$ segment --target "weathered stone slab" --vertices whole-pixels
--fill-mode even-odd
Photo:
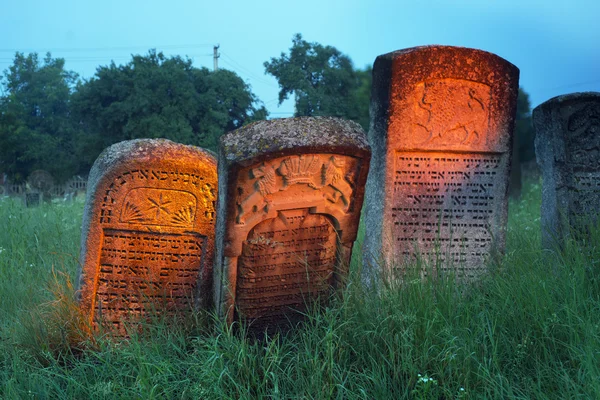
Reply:
[[[327,301],[331,292],[340,288],[347,274],[352,247],[356,237],[370,157],[370,150],[364,133],[358,124],[334,118],[311,118],[307,117],[257,122],[222,136],[219,160],[219,196],[215,273],[215,298],[220,316],[230,321],[249,321],[253,330],[271,329],[297,320],[307,304],[317,300]]]
[[[79,286],[80,307],[94,327],[101,323],[111,329],[124,334],[126,321],[132,322],[147,317],[149,312],[173,314],[190,312],[193,307],[207,307],[212,304],[212,265],[214,253],[214,230],[216,213],[217,177],[215,157],[205,150],[168,141],[143,139],[118,143],[105,150],[95,162],[90,174],[83,220]]]
[[[366,229],[363,270],[365,282],[371,282],[376,271],[403,270],[418,257],[443,270],[452,268],[458,277],[471,278],[484,271],[486,259],[504,248],[507,213],[507,193],[519,74],[517,67],[495,55],[479,50],[444,46],[427,46],[402,50],[378,56],[374,64],[369,139],[373,152],[372,166],[366,188]]]
[[[584,229],[584,224],[596,224],[600,207],[600,92],[582,92],[555,97],[541,104],[533,110],[533,120],[536,133],[535,145],[537,161],[541,169],[543,181],[541,222],[542,226],[542,241],[544,248],[553,249],[560,247],[564,239],[573,231]]]

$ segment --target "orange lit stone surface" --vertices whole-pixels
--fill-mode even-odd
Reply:
[[[193,307],[206,307],[212,304],[212,264],[214,252],[214,229],[216,213],[217,182],[216,159],[208,152],[196,147],[182,145],[165,140],[133,140],[113,145],[100,155],[90,172],[82,232],[81,268],[79,282],[80,306],[92,325],[104,324],[110,330],[125,333],[125,321],[134,322],[147,317],[150,310],[154,315],[162,313],[175,314],[190,312]]]
[[[379,56],[375,61],[371,110],[373,122],[369,137],[373,153],[372,166],[367,185],[364,267],[366,281],[371,281],[375,270],[393,268],[403,272],[405,266],[419,258],[437,270],[453,269],[459,277],[473,278],[484,270],[486,260],[504,249],[507,212],[507,192],[518,82],[518,69],[498,56],[478,50],[443,46],[428,46],[408,49]]]
[[[253,330],[270,330],[298,320],[308,304],[327,301],[334,290],[340,288],[347,275],[351,252],[357,232],[369,163],[370,151],[363,130],[356,123],[332,118],[296,118],[257,122],[222,137],[219,161],[219,183],[222,196],[218,199],[217,252],[215,271],[215,295],[220,315],[229,321],[242,320],[250,323]]]

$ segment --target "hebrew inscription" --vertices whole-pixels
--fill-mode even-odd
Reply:
[[[206,240],[198,234],[185,234],[181,235],[171,234],[105,229],[100,256],[100,267],[95,305],[96,314],[102,322],[120,330],[123,316],[143,318],[150,312],[155,315],[165,312],[171,314],[191,309],[194,304],[194,294],[199,278],[198,266],[201,262]]]
[[[441,261],[442,268],[451,268],[461,275],[471,276],[478,272],[472,270],[482,264],[491,251],[492,241],[490,226],[498,209],[496,196],[499,173],[502,169],[501,159],[498,155],[474,153],[470,154],[422,152],[396,152],[396,162],[393,204],[390,212],[394,222],[393,233],[396,249],[405,261],[412,261],[418,256],[429,262]]]
[[[563,95],[547,100],[534,109],[532,114],[536,136],[535,140],[536,158],[542,172],[542,181],[543,185],[541,222],[542,226],[542,244],[544,248],[554,250],[562,248],[567,238],[574,238],[583,243],[589,240],[591,227],[599,222],[600,190],[600,92],[581,92]]]
[[[574,217],[588,215],[592,204],[598,204],[600,200],[600,104],[589,103],[571,114],[567,120],[568,135],[566,139],[568,157],[572,171],[568,187],[570,193],[569,211]]]
[[[489,109],[491,90],[487,85],[471,81],[458,79],[442,79],[418,83],[415,88],[415,104],[414,109],[416,120],[413,126],[413,133],[421,145],[442,147],[459,145],[478,145],[486,143],[489,120]]]
[[[118,334],[126,335],[129,327],[139,326],[140,321],[150,321],[158,315],[174,316],[189,313],[196,307],[208,307],[212,298],[211,264],[214,251],[214,227],[217,180],[215,158],[201,149],[164,140],[137,140],[114,144],[100,156],[91,171],[84,215],[79,289],[81,309],[87,314],[93,327],[104,326]]]
[[[252,319],[254,325],[263,326],[278,320],[283,323],[287,316],[292,317],[293,311],[304,311],[306,304],[323,297],[328,298],[331,289],[336,257],[336,231],[326,216],[309,213],[307,209],[280,211],[278,217],[263,221],[254,228],[244,242],[240,259],[236,289],[236,299],[238,306],[238,318]]]
[[[162,225],[183,226],[192,224],[195,218],[196,206],[196,196],[189,192],[166,189],[154,189],[145,185],[181,185],[194,188],[194,192],[199,191],[203,217],[214,223],[216,200],[216,184],[205,182],[205,178],[197,174],[177,171],[170,171],[151,169],[136,169],[125,171],[119,175],[105,191],[100,216],[100,222],[107,224],[116,222],[114,216],[114,205],[119,197],[123,196],[123,190],[134,185],[144,185],[144,187],[136,188],[125,194],[127,199],[120,213],[120,222],[137,223],[148,225]]]

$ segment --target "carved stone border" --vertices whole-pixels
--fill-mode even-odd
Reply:
[[[370,150],[364,133],[357,123],[334,118],[317,118],[305,117],[265,121],[255,123],[225,135],[221,140],[219,159],[219,197],[217,207],[217,223],[216,256],[214,272],[215,299],[218,315],[229,323],[233,322],[238,264],[238,258],[242,252],[242,245],[252,228],[261,222],[277,216],[280,210],[307,208],[310,213],[328,216],[339,236],[336,269],[340,278],[347,275],[353,244],[356,238],[364,194],[364,189],[370,161]],[[273,201],[268,204],[250,198],[277,195],[283,187],[276,187],[268,184],[272,174],[271,168],[278,170],[278,178],[286,185],[306,185],[308,191],[327,190],[337,193],[334,198],[324,202],[323,197],[289,199],[284,202]],[[355,160],[356,172],[352,184],[352,200],[344,204],[343,194],[346,183],[336,185],[326,175],[327,166],[337,156]],[[265,183],[257,186],[255,192],[262,195],[244,193],[240,200],[238,184],[242,171],[250,169],[256,169],[249,176],[257,181],[264,179]],[[249,202],[261,215],[244,221],[243,202]],[[297,164],[303,164],[302,172],[291,173],[285,163],[294,159]],[[313,166],[312,154],[318,159]],[[333,284],[339,288],[339,279]]]

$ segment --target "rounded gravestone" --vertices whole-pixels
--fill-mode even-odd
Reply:
[[[219,191],[217,237],[217,255],[215,263],[215,298],[218,314],[229,322],[247,321],[253,331],[274,330],[299,320],[312,302],[327,302],[331,294],[341,289],[347,276],[352,248],[357,233],[370,157],[370,150],[364,133],[358,124],[340,119],[303,117],[256,122],[221,137],[219,164]]]
[[[54,179],[50,173],[44,170],[35,170],[28,176],[27,182],[31,189],[44,193],[49,191],[53,187],[54,183]]]
[[[495,54],[475,49],[446,46],[424,46],[401,50],[378,56],[374,63],[369,140],[373,152],[372,167],[368,178],[365,203],[365,234],[363,271],[365,283],[372,283],[378,274],[403,273],[421,261],[432,268],[422,268],[422,273],[451,271],[461,278],[472,279],[485,271],[487,263],[504,249],[508,202],[507,197],[519,75],[518,68]]]
[[[83,219],[78,293],[81,309],[93,327],[103,325],[115,332],[125,334],[128,323],[135,325],[139,322],[163,314],[173,316],[189,314],[195,307],[208,308],[212,302],[212,266],[214,250],[214,232],[217,189],[216,159],[208,151],[192,146],[187,146],[162,139],[158,140],[141,139],[118,143],[109,147],[97,159],[90,172]]]
[[[583,92],[569,94],[552,98],[535,108],[532,115],[536,135],[535,142],[536,158],[541,170],[543,183],[541,217],[543,247],[550,249],[560,248],[564,239],[574,230],[585,230],[584,225],[594,224],[598,222],[598,211],[600,207],[600,92]]]

